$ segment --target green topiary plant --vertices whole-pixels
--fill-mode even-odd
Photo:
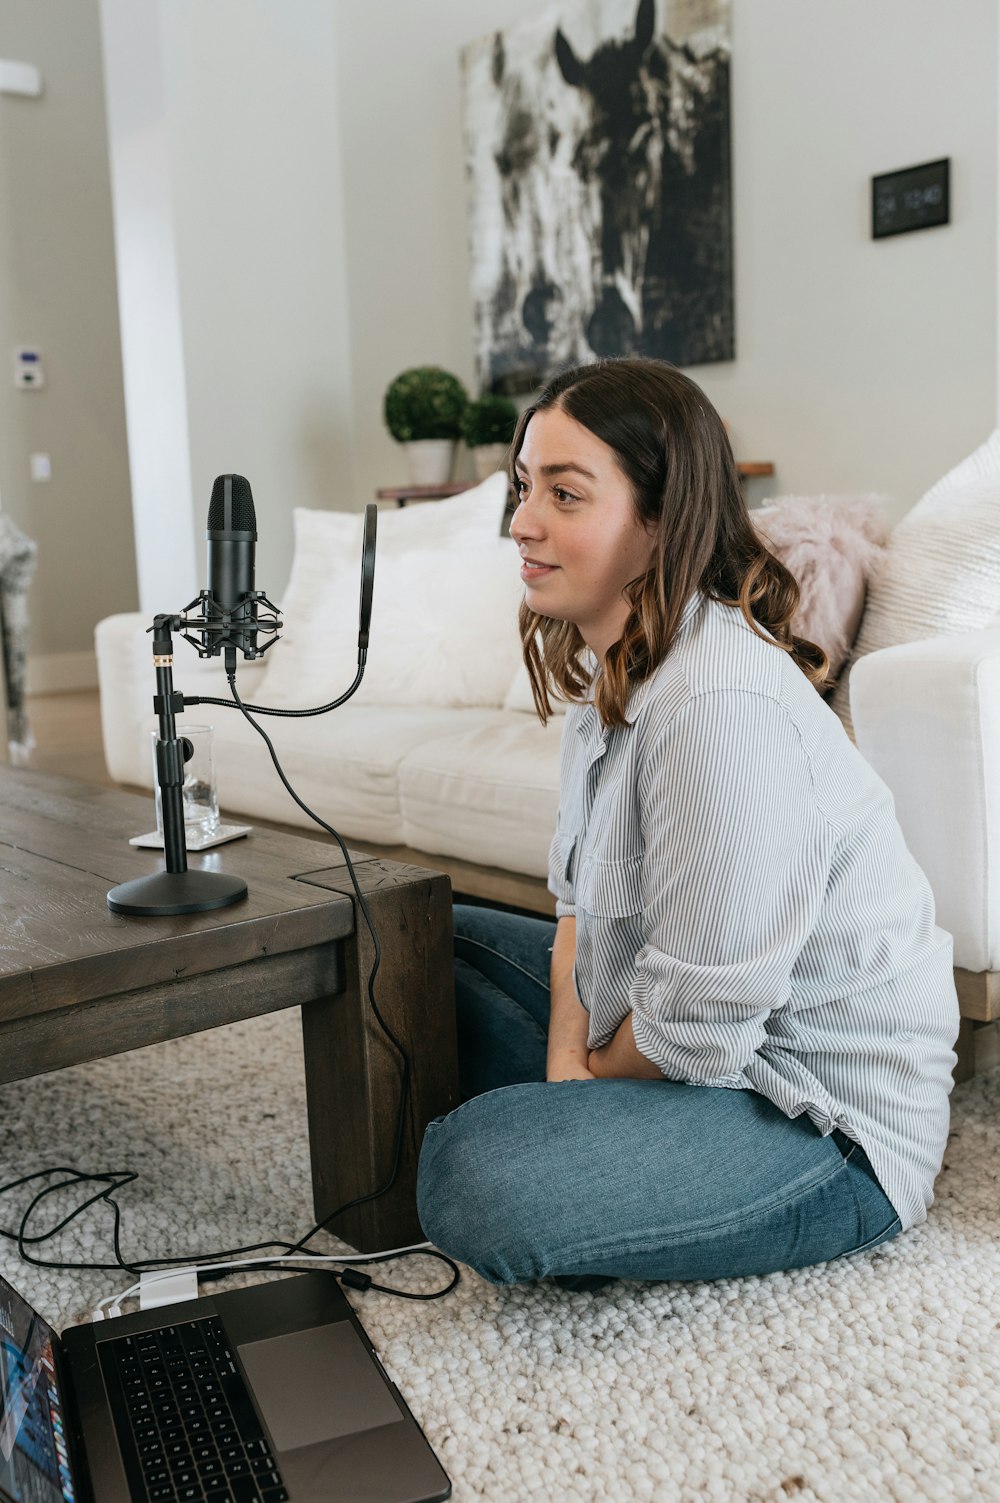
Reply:
[[[518,416],[517,408],[509,398],[497,395],[486,395],[467,404],[461,423],[461,433],[469,449],[492,444],[509,445],[513,439]]]
[[[430,439],[457,439],[460,435],[462,417],[468,402],[466,390],[458,378],[438,366],[422,366],[405,370],[391,382],[384,397],[384,416],[387,427],[393,438],[402,443]]]

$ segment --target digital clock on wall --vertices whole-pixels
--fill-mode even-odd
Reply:
[[[872,177],[872,238],[880,238],[948,223],[950,216],[949,193],[949,158],[944,158]]]

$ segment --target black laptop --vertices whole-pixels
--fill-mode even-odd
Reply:
[[[62,1338],[0,1277],[0,1498],[5,1503],[429,1503],[449,1497],[452,1486],[404,1401],[382,1368],[364,1330],[332,1275],[306,1274],[66,1330]]]

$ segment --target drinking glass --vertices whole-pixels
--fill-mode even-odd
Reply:
[[[208,725],[178,725],[177,737],[188,739],[194,748],[193,756],[184,763],[183,801],[186,842],[192,849],[213,838],[219,829],[219,810],[217,786],[215,776],[212,734],[214,729]],[[156,750],[158,739],[158,731],[151,731],[151,739],[153,760],[157,831],[162,839],[163,833],[162,795],[156,776]]]

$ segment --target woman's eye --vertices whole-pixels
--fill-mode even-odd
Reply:
[[[560,487],[557,486],[553,488],[553,493],[560,504],[570,504],[575,502],[580,498]]]
[[[514,488],[516,496],[522,500],[527,489],[527,482],[523,479],[516,477],[514,481]]]

